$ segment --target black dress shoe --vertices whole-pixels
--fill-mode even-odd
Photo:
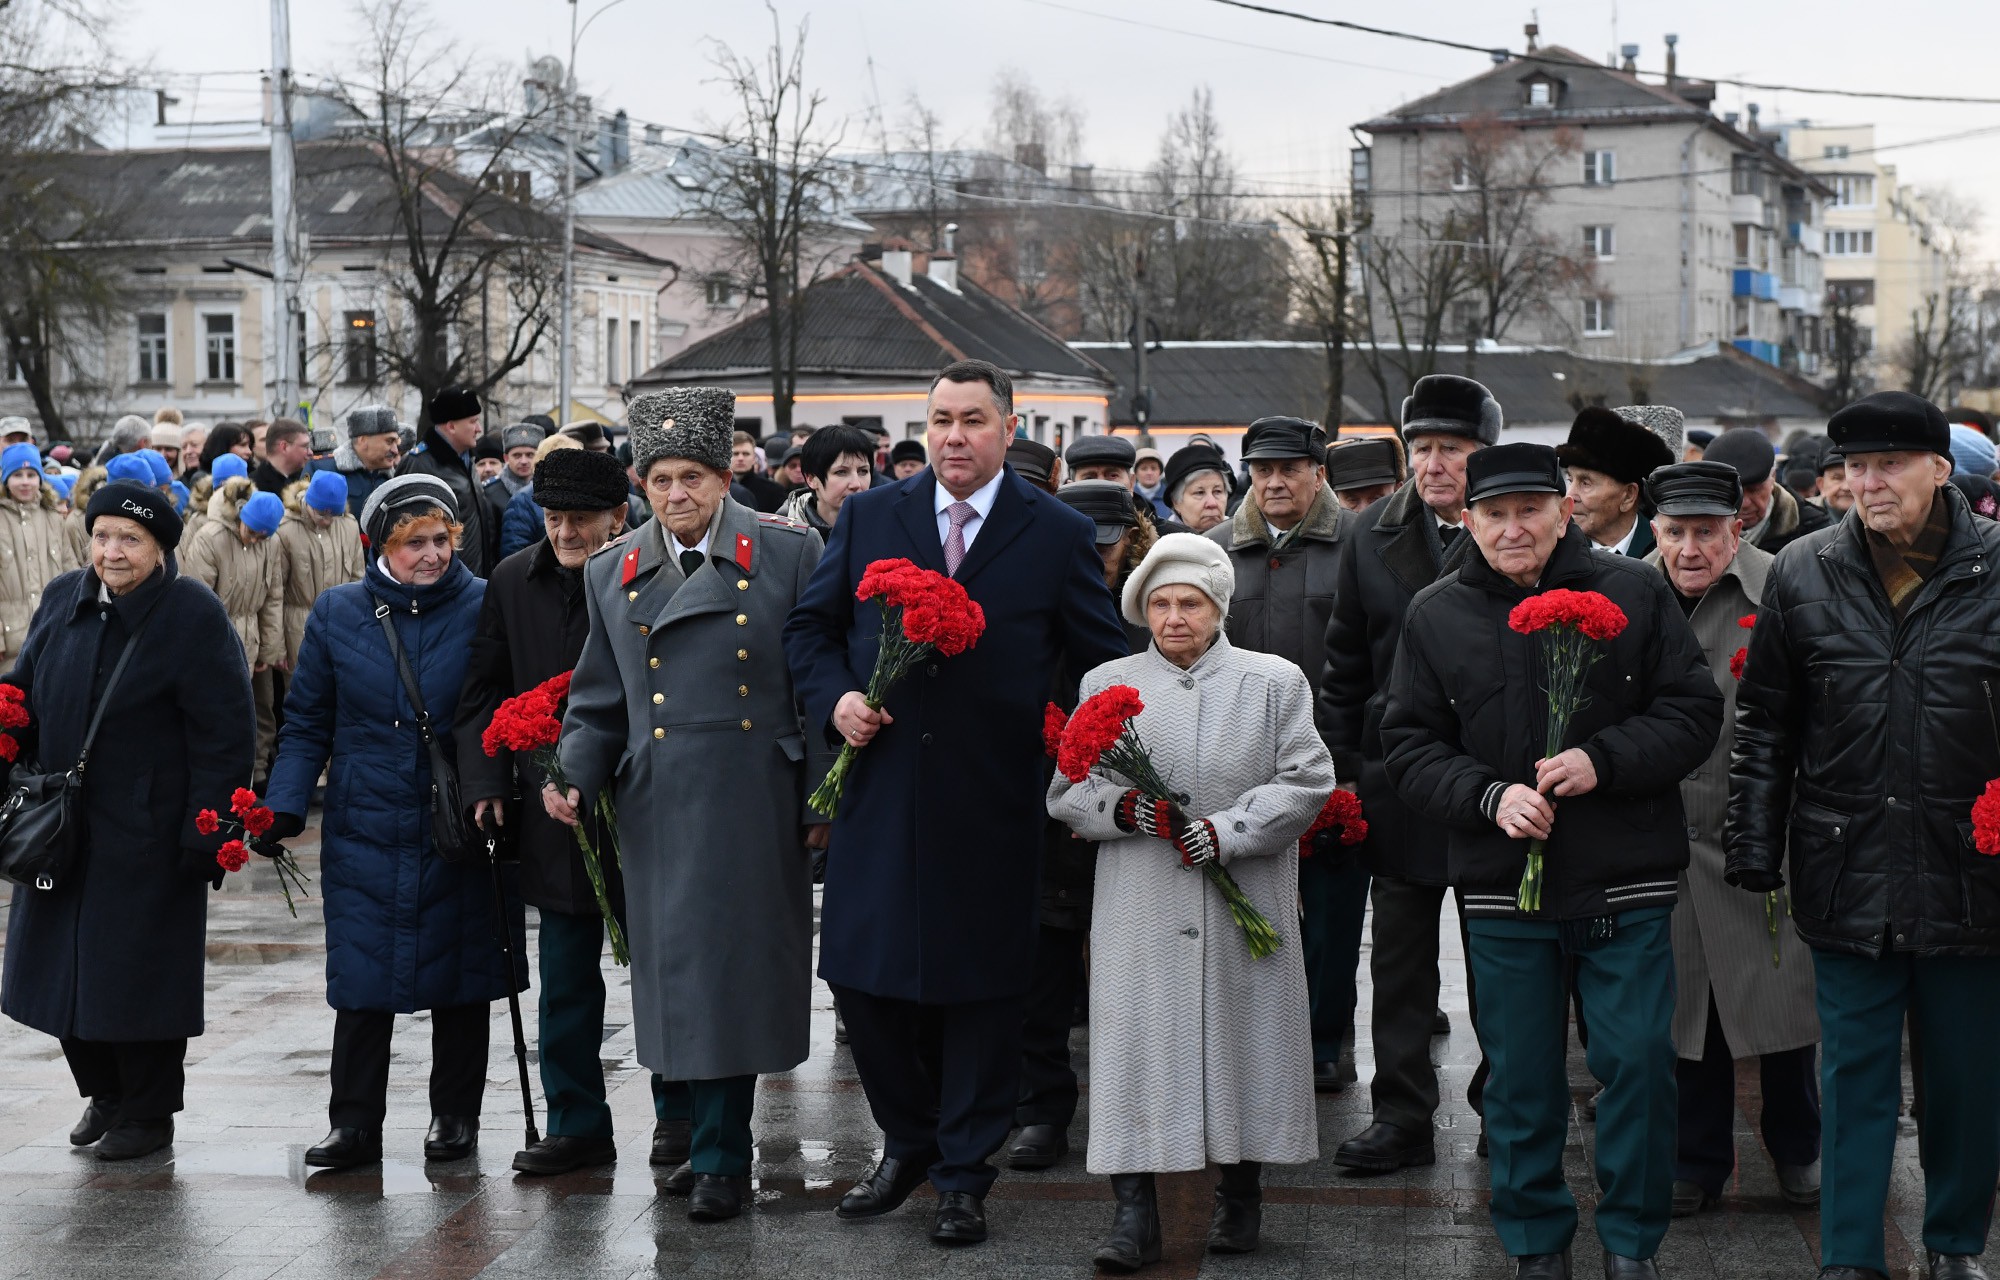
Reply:
[[[309,1166],[331,1169],[342,1169],[378,1162],[382,1159],[382,1138],[380,1132],[348,1127],[338,1127],[331,1130],[321,1143],[307,1150],[303,1162]]]
[[[1475,1156],[1480,1159],[1489,1159],[1489,1143],[1487,1133],[1482,1122],[1482,1127],[1475,1146]]]
[[[688,1161],[691,1148],[691,1120],[658,1120],[655,1126],[649,1161],[650,1165],[671,1169]]]
[[[425,1160],[442,1162],[459,1160],[470,1156],[476,1148],[479,1124],[478,1117],[436,1115],[425,1137],[424,1152]]]
[[[685,1196],[690,1195],[699,1177],[692,1171],[691,1164],[684,1161],[663,1177],[656,1177],[655,1181],[656,1189],[675,1196]]]
[[[900,1207],[913,1191],[927,1180],[929,1161],[901,1160],[885,1155],[870,1173],[843,1196],[836,1210],[837,1216],[850,1220],[880,1216]]]
[[[1951,1255],[1927,1250],[1927,1257],[1931,1280],[1989,1280],[1988,1273],[1981,1264],[1979,1255]]]
[[[75,1146],[89,1146],[101,1138],[115,1125],[118,1106],[117,1100],[93,1098],[86,1107],[79,1121],[69,1134],[69,1142]]]
[[[1211,1224],[1206,1243],[1208,1253],[1228,1255],[1253,1253],[1258,1246],[1261,1227],[1261,1163],[1247,1161],[1237,1164],[1225,1164],[1220,1167],[1220,1181],[1215,1193]]]
[[[1313,1084],[1316,1092],[1334,1094],[1342,1092],[1358,1079],[1356,1069],[1351,1061],[1335,1060],[1314,1063]]]
[[[982,1198],[966,1192],[941,1192],[930,1237],[936,1242],[949,1245],[964,1245],[984,1242],[988,1236]]]
[[[156,1152],[172,1144],[175,1129],[173,1119],[146,1121],[126,1119],[118,1120],[95,1145],[95,1156],[102,1161],[120,1161],[139,1158]]]
[[[1819,1160],[1806,1165],[1776,1165],[1776,1174],[1782,1197],[1790,1204],[1804,1208],[1816,1207],[1821,1199],[1821,1166]]]
[[[1829,1265],[1821,1268],[1818,1274],[1818,1280],[1889,1280],[1885,1274],[1876,1270],[1842,1265]]]
[[[1582,1116],[1585,1121],[1595,1123],[1597,1116],[1598,1105],[1604,1091],[1600,1086],[1582,1105],[1581,1110]]]
[[[521,1173],[541,1176],[562,1174],[582,1168],[612,1163],[616,1160],[616,1145],[610,1138],[591,1138],[563,1135],[550,1135],[518,1152],[512,1162],[513,1169]]]
[[[1435,1011],[1431,1031],[1432,1036],[1436,1037],[1449,1035],[1451,1030],[1451,1022],[1448,1014],[1440,1008]]]
[[[1606,1250],[1604,1254],[1604,1275],[1607,1280],[1659,1280],[1660,1273],[1653,1259],[1635,1259],[1622,1256]]]
[[[1535,1255],[1524,1255],[1517,1258],[1516,1280],[1571,1280],[1570,1251],[1566,1249],[1559,1253]]]
[[[748,1193],[748,1181],[747,1177],[707,1174],[699,1174],[690,1193],[688,1212],[689,1219],[705,1222],[723,1221],[739,1216]]]
[[[1008,1153],[1008,1163],[1012,1169],[1025,1171],[1044,1170],[1053,1166],[1068,1150],[1066,1131],[1052,1124],[1031,1124],[1022,1127]]]
[[[1675,1218],[1691,1217],[1714,1205],[1718,1199],[1692,1180],[1676,1179],[1672,1185],[1672,1199],[1671,1216]]]
[[[1334,1156],[1335,1165],[1365,1172],[1384,1173],[1407,1167],[1433,1165],[1436,1159],[1434,1142],[1429,1133],[1418,1135],[1379,1120],[1341,1144]]]
[[[1128,1274],[1161,1260],[1162,1234],[1157,1205],[1156,1178],[1152,1173],[1110,1175],[1117,1206],[1110,1236],[1093,1252],[1093,1262],[1100,1271],[1118,1274]]]

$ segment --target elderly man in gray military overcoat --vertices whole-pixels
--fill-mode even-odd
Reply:
[[[707,1222],[737,1216],[747,1198],[756,1075],[790,1070],[808,1056],[812,925],[811,846],[824,846],[825,832],[805,801],[833,758],[821,735],[804,735],[779,632],[823,552],[819,536],[804,524],[754,512],[728,497],[735,397],[725,390],[691,386],[641,396],[629,407],[633,464],[657,519],[605,547],[585,566],[590,632],[574,674],[559,754],[568,790],[543,789],[549,813],[566,822],[608,785],[617,814],[626,892],[637,1057],[665,1080],[685,1083],[681,1102],[692,1123],[690,1160],[666,1180],[667,1191],[690,1194],[689,1217]]]

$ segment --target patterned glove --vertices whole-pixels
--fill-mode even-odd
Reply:
[[[1129,789],[1121,795],[1113,812],[1114,824],[1122,831],[1131,833],[1138,831],[1137,810],[1145,798],[1137,789]]]
[[[1199,866],[1215,859],[1219,850],[1217,833],[1211,822],[1206,819],[1199,819],[1185,824],[1171,838],[1174,846],[1180,854],[1184,866],[1191,867]]]
[[[1134,817],[1139,831],[1152,838],[1172,841],[1176,833],[1173,807],[1170,801],[1142,797],[1137,805]]]

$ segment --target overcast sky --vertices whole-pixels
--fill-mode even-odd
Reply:
[[[874,144],[881,124],[894,142],[912,93],[943,118],[948,141],[980,143],[995,74],[1010,67],[1083,110],[1086,157],[1106,169],[1143,167],[1169,115],[1198,84],[1209,85],[1247,184],[1304,194],[1326,189],[1345,172],[1351,125],[1488,66],[1483,56],[1233,10],[1211,0],[777,0],[785,32],[808,19],[808,73],[856,143]],[[2000,97],[2000,77],[1978,73],[2000,30],[1993,0],[1901,0],[1892,6],[1836,0],[1813,5],[1707,0],[1540,0],[1541,40],[1601,58],[1626,41],[1640,45],[1642,71],[1663,67],[1665,32],[1679,34],[1680,72],[1805,86]],[[770,22],[757,0],[623,0],[594,21],[578,51],[579,86],[607,110],[622,106],[638,121],[699,128],[724,112],[703,47],[711,39],[748,52],[768,42]],[[1759,102],[1764,116],[1878,125],[1878,146],[1991,127],[1983,137],[1882,152],[1910,183],[1951,185],[1988,210],[1985,245],[2000,244],[2000,106],[1923,104],[1725,88],[1717,111]],[[174,76],[174,90],[203,117],[255,114],[255,73],[269,63],[268,5],[249,0],[125,0],[125,51]],[[469,50],[523,65],[530,55],[568,53],[570,6],[562,0],[426,0],[435,23]],[[1473,0],[1368,5],[1324,0],[1270,0],[1279,7],[1517,50],[1531,9]],[[349,68],[359,18],[351,4],[318,0],[293,5],[294,61],[301,71],[340,74]],[[603,0],[581,0],[586,19]]]

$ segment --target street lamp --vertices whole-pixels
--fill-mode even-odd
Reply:
[[[578,26],[578,0],[569,0],[572,22],[569,58],[562,87],[560,128],[563,142],[563,193],[564,215],[561,303],[558,364],[559,400],[556,419],[559,426],[569,417],[573,378],[574,300],[575,163],[576,143],[574,132],[576,86],[575,63],[580,39],[594,21],[625,0],[609,0]]]

